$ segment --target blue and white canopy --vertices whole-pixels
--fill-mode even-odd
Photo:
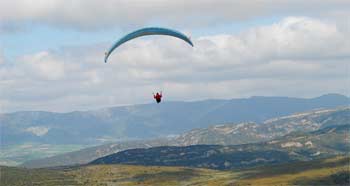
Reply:
[[[104,58],[105,63],[107,62],[108,58],[113,51],[118,47],[124,43],[135,38],[143,36],[152,35],[165,35],[175,37],[183,40],[189,44],[193,47],[193,44],[191,40],[185,35],[175,30],[165,28],[153,27],[149,27],[147,28],[143,28],[130,33],[119,39],[105,54],[105,60]]]

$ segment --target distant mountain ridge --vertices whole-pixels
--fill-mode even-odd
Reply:
[[[198,129],[194,129],[179,136],[171,138],[148,140],[130,141],[114,143],[100,146],[93,147],[73,152],[42,159],[29,161],[23,164],[25,167],[41,167],[56,166],[78,164],[84,164],[98,158],[124,150],[138,148],[147,148],[159,146],[185,146],[202,144],[223,145],[232,145],[252,143],[268,141],[296,132],[311,132],[332,126],[343,125],[350,125],[350,107],[339,107],[341,108],[331,109],[315,110],[267,120],[261,124],[250,122],[235,124],[214,125],[207,128]]]
[[[185,166],[201,168],[207,168],[223,170],[238,168],[244,168],[256,166],[269,165],[298,161],[307,161],[320,158],[349,154],[350,145],[347,136],[350,130],[350,125],[337,125],[335,126],[329,126],[324,129],[309,133],[294,133],[268,142],[226,146],[218,145],[196,145],[180,147],[168,146],[127,150],[113,154],[94,160],[89,164],[119,164],[157,166]]]
[[[324,109],[350,105],[350,99],[345,96],[334,94],[329,94],[320,97],[308,99],[300,98],[276,97],[253,97],[245,99],[217,100],[209,100],[190,102],[165,102],[161,104],[149,104],[108,108],[97,110],[79,112],[59,113],[35,111],[29,111],[0,114],[1,131],[2,131],[1,139],[2,145],[7,145],[20,144],[25,142],[29,142],[51,144],[100,144],[115,141],[122,139],[141,139],[163,137],[170,135],[179,134],[194,128],[204,128],[214,124],[223,123],[237,123],[249,121],[257,123],[261,123],[267,119],[315,109],[325,108]]]
[[[214,125],[207,128],[194,129],[177,137],[177,143],[184,145],[209,144],[232,145],[258,142],[270,140],[290,133],[296,131],[302,131],[306,132],[313,131],[329,126],[338,125],[350,124],[350,107],[341,107],[343,108],[330,109],[316,110],[305,112],[269,119],[261,123],[248,122],[244,123],[234,124]]]

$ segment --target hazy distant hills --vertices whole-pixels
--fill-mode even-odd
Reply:
[[[249,122],[234,124],[214,125],[207,128],[195,129],[173,138],[148,140],[128,141],[115,143],[93,147],[73,152],[42,159],[34,160],[24,163],[24,166],[29,167],[43,167],[64,165],[81,164],[87,163],[95,159],[114,153],[128,149],[145,148],[160,146],[184,146],[202,144],[212,144],[229,145],[242,144],[267,141],[281,137],[287,138],[286,134],[292,134],[300,132],[309,132],[317,130],[321,131],[328,127],[350,125],[350,107],[340,107],[340,108],[309,111],[267,120],[259,124],[257,123]],[[328,141],[321,141],[325,143]]]
[[[114,153],[124,150],[132,148],[147,148],[151,147],[160,146],[175,145],[172,141],[168,139],[157,139],[153,140],[141,140],[127,141],[102,145],[83,149],[78,151],[71,152],[58,155],[46,158],[30,160],[21,165],[30,168],[35,168],[46,167],[61,166],[70,165],[85,164],[97,158],[105,156]]]
[[[32,142],[50,144],[100,144],[104,142],[120,140],[121,139],[140,139],[162,137],[175,134],[179,134],[194,128],[204,128],[214,124],[227,123],[237,123],[250,121],[260,123],[267,119],[320,108],[331,108],[349,105],[349,98],[341,95],[333,94],[329,94],[320,97],[309,99],[281,97],[253,97],[246,99],[216,100],[210,100],[191,102],[165,102],[161,104],[149,104],[107,108],[98,110],[79,112],[60,113],[33,111],[27,111],[4,114],[0,114],[1,132],[1,141],[2,145],[11,145]]]
[[[267,142],[229,146],[213,145],[198,145],[179,147],[159,147],[127,150],[100,158],[91,162],[91,164],[118,164],[164,166],[184,166],[204,168],[209,168],[222,170],[236,168],[243,168],[255,166],[267,165],[290,162],[297,161],[307,161],[320,158],[329,157],[336,155],[344,155],[349,153],[350,146],[348,137],[350,125],[339,125],[337,126],[330,126],[311,133],[295,133]]]

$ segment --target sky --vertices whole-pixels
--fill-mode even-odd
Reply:
[[[350,72],[350,0],[284,0],[196,0],[192,1],[142,0],[77,0],[73,1],[55,0],[0,0],[0,112],[11,112],[27,110],[37,110],[63,112],[94,109],[113,106],[149,103],[153,102],[151,93],[162,90],[164,94],[164,101],[188,101],[210,99],[246,98],[252,96],[316,97],[324,94],[335,93],[349,96]],[[164,36],[153,36],[138,38],[125,44],[113,52],[107,64],[103,62],[105,51],[120,37],[136,29],[149,26],[168,27],[182,32],[190,36],[194,44],[193,48],[181,40]]]

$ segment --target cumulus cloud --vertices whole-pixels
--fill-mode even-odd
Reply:
[[[273,24],[252,28],[237,34],[216,35],[193,38],[196,47],[192,48],[180,40],[169,37],[154,37],[147,39],[136,39],[120,47],[111,55],[108,64],[103,63],[103,57],[104,49],[109,47],[108,43],[91,46],[64,48],[59,50],[45,51],[17,58],[13,65],[0,66],[0,103],[5,111],[24,110],[31,110],[35,109],[57,111],[82,110],[106,106],[150,102],[152,91],[163,90],[165,94],[165,100],[189,100],[209,98],[220,98],[247,97],[255,95],[316,96],[326,93],[335,92],[349,95],[346,85],[349,81],[349,67],[348,63],[350,56],[349,34],[348,30],[339,28],[338,24],[324,20],[305,17],[287,17]]]
[[[48,127],[40,126],[32,126],[34,127],[29,127],[25,129],[25,132],[28,132],[33,134],[37,136],[43,136],[47,134],[49,130],[49,128]]]
[[[36,78],[47,80],[56,80],[64,78],[65,74],[65,63],[62,61],[57,60],[50,56],[48,52],[44,51],[30,56],[25,56],[20,59],[21,62],[22,60],[22,67],[27,69],[23,70],[31,74],[26,74],[29,75],[34,75],[38,77]]]
[[[151,0],[152,1],[136,0],[129,1],[123,0],[107,0],[103,1],[85,0],[66,1],[62,0],[11,0],[11,1],[0,1],[0,21],[2,30],[7,30],[4,28],[17,28],[13,24],[21,25],[26,22],[52,25],[56,27],[67,27],[75,29],[107,29],[115,27],[121,28],[151,24],[155,22],[167,24],[172,24],[169,26],[184,26],[188,27],[197,26],[205,26],[227,22],[237,21],[251,19],[261,16],[281,15],[292,14],[311,14],[320,15],[335,10],[344,9],[350,5],[349,1],[345,0],[320,1],[318,0],[289,0],[285,1],[275,0],[267,0],[263,1],[255,0],[249,1],[241,0],[237,1],[227,0],[219,0],[183,1],[185,0],[175,1]]]

